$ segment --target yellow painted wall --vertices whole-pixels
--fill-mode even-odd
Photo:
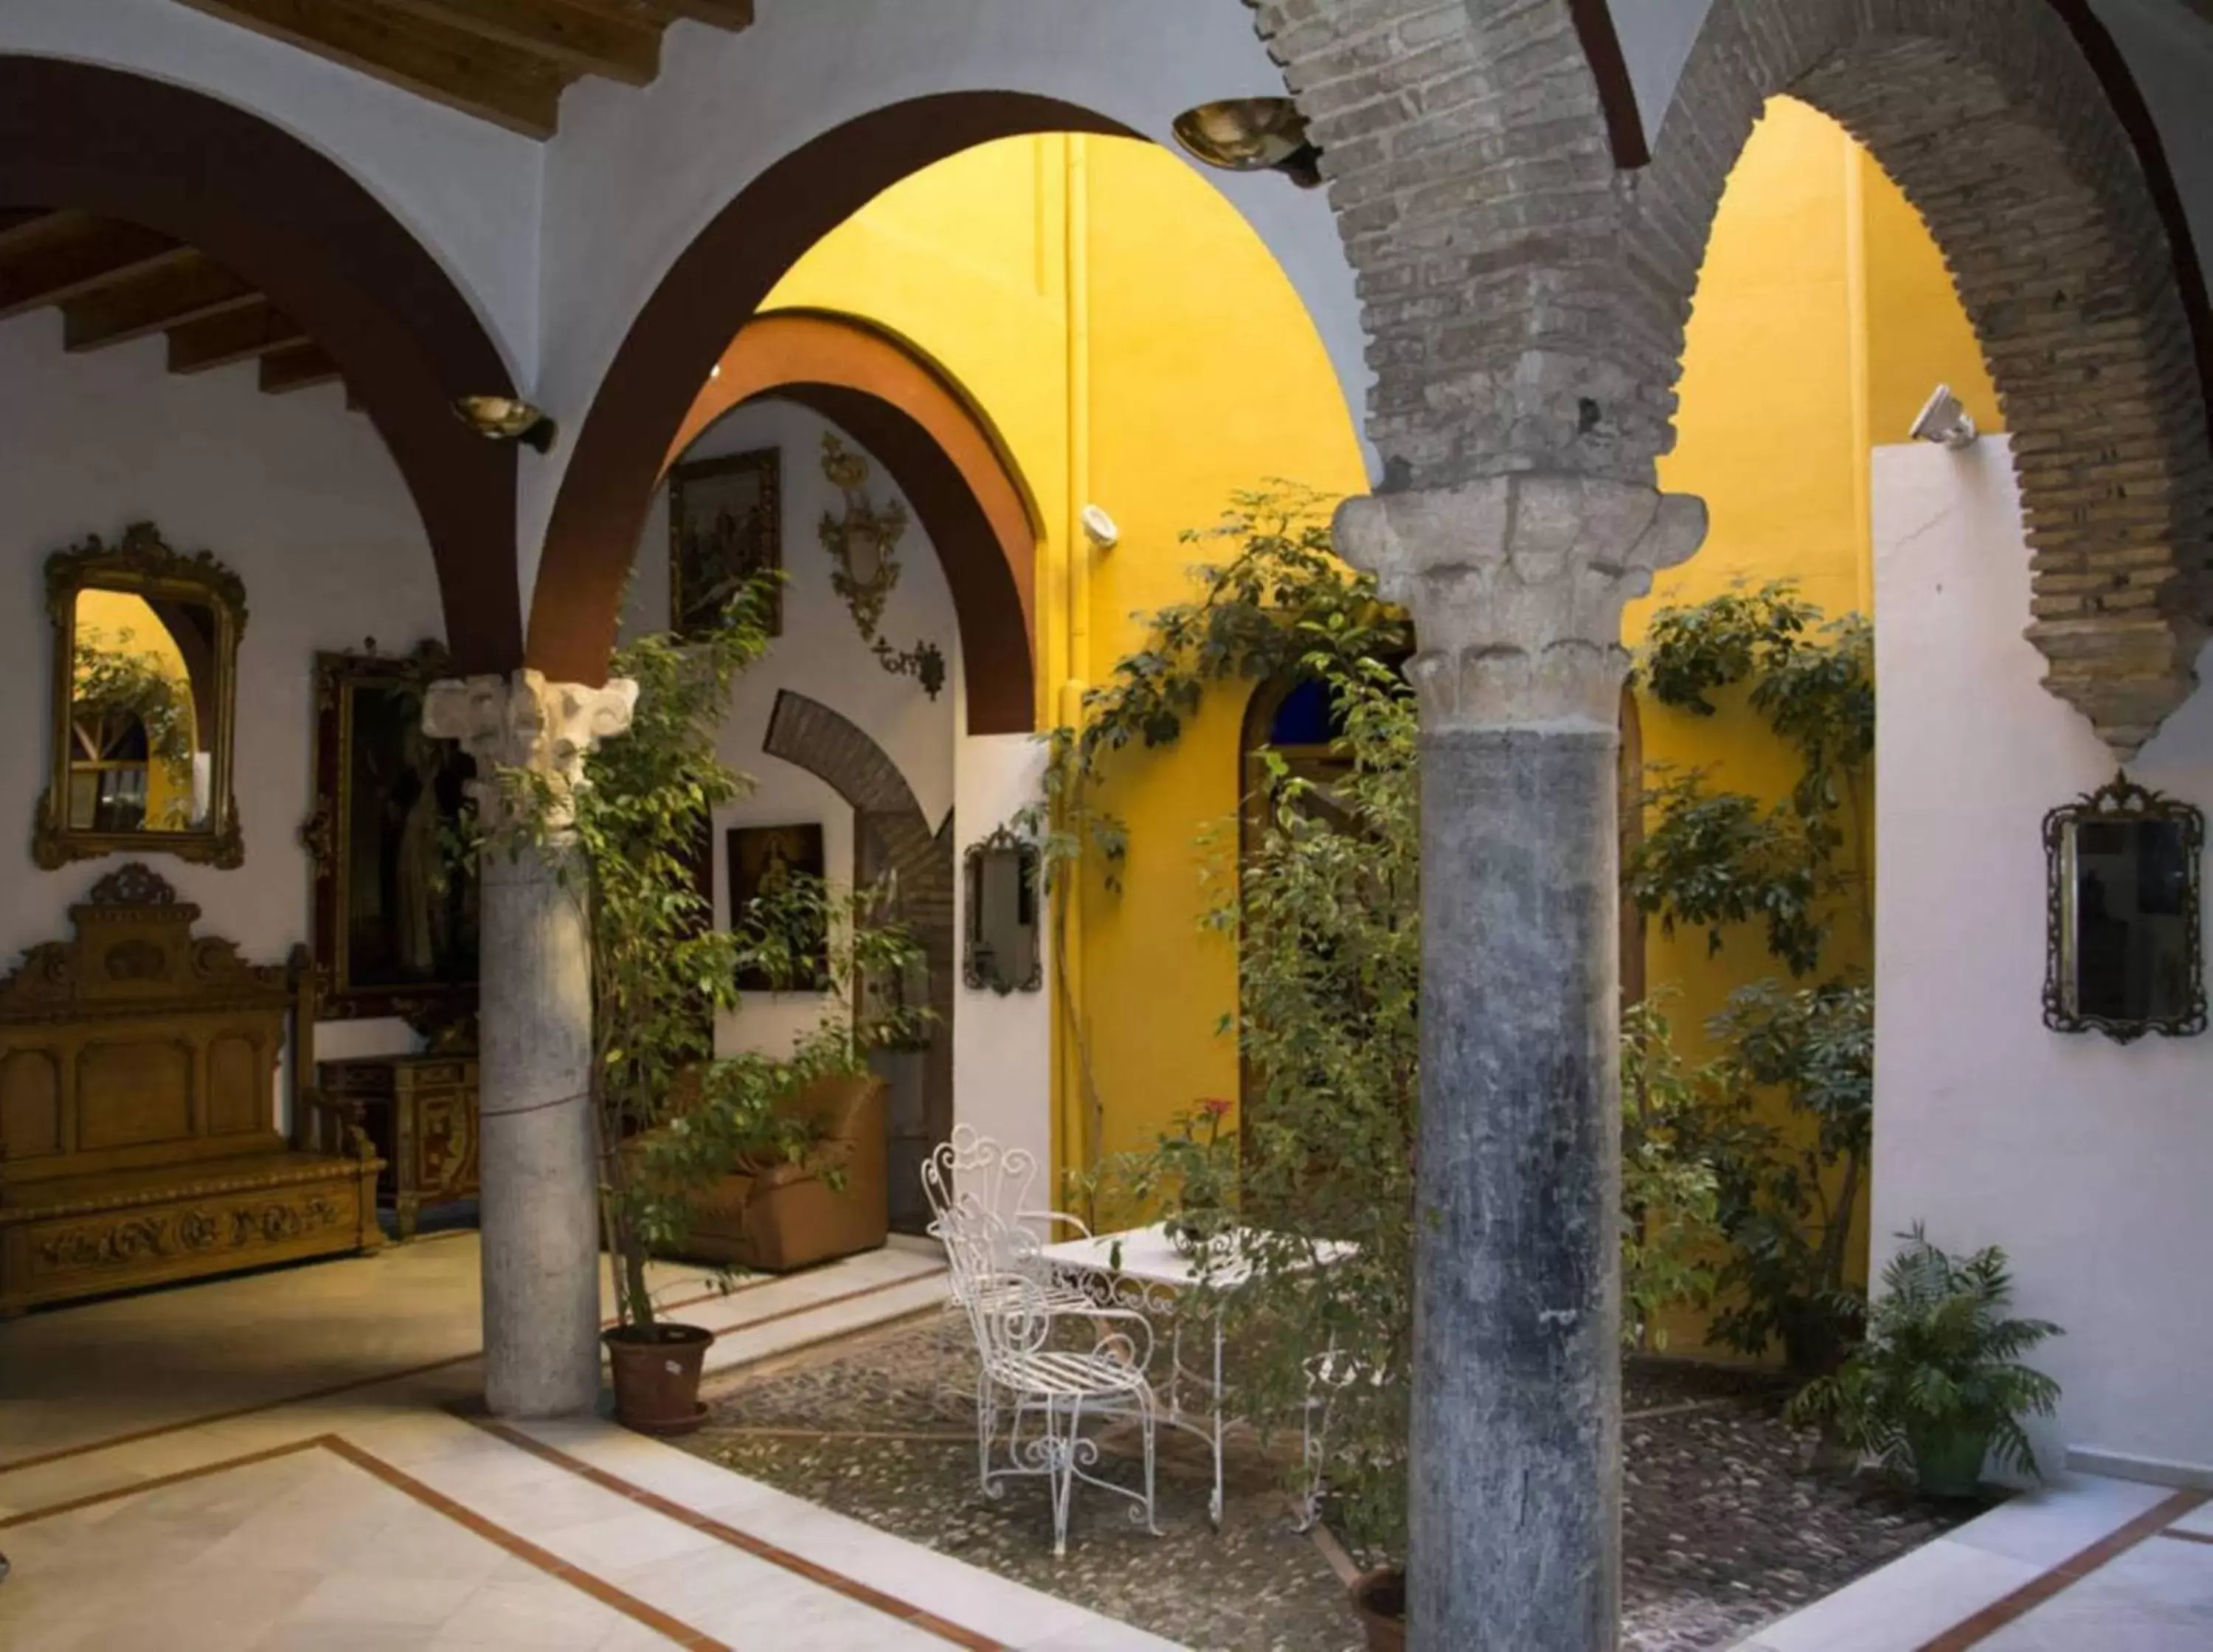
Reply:
[[[1910,424],[1936,382],[1948,382],[1985,430],[2003,428],[1987,369],[1936,247],[1918,215],[1875,162],[1839,127],[1805,104],[1774,100],[1731,177],[1717,216],[1687,335],[1675,449],[1659,466],[1662,487],[1704,497],[1712,521],[1708,542],[1692,563],[1660,576],[1651,599],[1631,607],[1624,639],[1635,646],[1656,605],[1700,601],[1731,586],[1789,577],[1832,617],[1855,609],[1872,617],[1869,449],[1906,440]],[[1779,799],[1795,776],[1791,755],[1736,697],[1710,721],[1642,703],[1646,761],[1711,768],[1715,785]],[[1667,993],[1680,1045],[1693,1056],[1708,1050],[1702,1027],[1739,984],[1784,972],[1767,954],[1756,925],[1746,925],[1710,957],[1704,932],[1667,937],[1653,927],[1645,950],[1649,987]],[[1863,948],[1831,943],[1823,969],[1872,965]]]
[[[1145,638],[1131,616],[1186,597],[1195,549],[1176,542],[1180,529],[1211,523],[1229,492],[1275,475],[1336,491],[1365,485],[1352,414],[1298,298],[1261,243],[1207,183],[1161,149],[1127,140],[1052,136],[991,143],[929,169],[881,196],[811,253],[772,295],[769,305],[849,312],[899,335],[945,369],[992,424],[1030,490],[1044,530],[1038,581],[1040,716],[1046,725],[1071,715],[1075,697]],[[1869,448],[1898,439],[1936,381],[1948,381],[1985,429],[2000,428],[1995,395],[1937,252],[1911,205],[1842,130],[1805,106],[1778,99],[1749,145],[1723,199],[1688,334],[1677,448],[1661,465],[1662,485],[1706,497],[1714,525],[1704,551],[1628,616],[1625,640],[1639,641],[1652,603],[1697,601],[1741,580],[1792,576],[1831,613],[1869,607]],[[1233,815],[1242,695],[1215,695],[1176,747],[1128,763],[1105,802],[1130,822],[1132,848],[1124,893],[1084,887],[1074,965],[1109,1150],[1138,1144],[1200,1096],[1237,1094],[1235,1049],[1215,1028],[1235,999],[1235,963],[1225,943],[1200,937],[1202,829]],[[1778,796],[1792,777],[1787,753],[1741,714],[1707,722],[1647,705],[1643,724],[1648,759],[1716,767],[1717,783]],[[1678,1027],[1692,1039],[1734,985],[1775,969],[1750,933],[1708,959],[1703,936],[1649,941],[1648,980],[1674,993]],[[1059,1026],[1056,1143],[1064,1166],[1080,1151],[1074,1046]],[[1112,553],[1085,549],[1072,514],[1088,500],[1106,506],[1123,532]]]
[[[1732,586],[1789,577],[1831,615],[1872,612],[1869,448],[1900,441],[1935,384],[1948,381],[1985,430],[2002,428],[1986,366],[1931,236],[1900,191],[1842,128],[1806,104],[1774,99],[1731,176],[1714,226],[1687,334],[1674,450],[1659,466],[1662,488],[1705,498],[1712,524],[1705,546],[1690,563],[1660,576],[1651,598],[1630,608],[1624,640],[1636,646],[1655,606],[1701,601]],[[1795,774],[1789,752],[1738,704],[1708,721],[1649,703],[1641,705],[1646,760],[1713,768],[1715,784],[1779,798]],[[1710,959],[1704,936],[1649,936],[1647,981],[1673,992],[1677,1032],[1696,1034],[1737,984],[1777,971],[1750,925]],[[1832,948],[1826,965],[1869,964],[1869,959]]]
[[[1177,542],[1181,530],[1213,524],[1231,493],[1274,476],[1338,492],[1365,485],[1354,417],[1302,302],[1264,244],[1212,186],[1167,150],[1136,140],[1055,135],[989,143],[929,168],[881,195],[814,248],[771,294],[767,306],[846,312],[895,333],[941,366],[991,423],[1031,491],[1044,532],[1037,582],[1041,726],[1070,718],[1081,692],[1145,639],[1131,616],[1188,598],[1198,549]],[[1115,895],[1093,880],[1082,890],[1074,968],[1104,1119],[1104,1150],[1141,1145],[1201,1096],[1237,1094],[1236,1052],[1216,1026],[1235,996],[1235,959],[1227,943],[1198,932],[1206,899],[1198,832],[1235,814],[1242,696],[1216,696],[1174,747],[1125,764],[1101,802],[1128,821],[1132,845],[1125,889]],[[1081,1151],[1075,1045],[1057,1025],[1056,1150],[1064,1166]],[[1073,518],[1086,502],[1105,506],[1121,531],[1113,552],[1092,552]]]

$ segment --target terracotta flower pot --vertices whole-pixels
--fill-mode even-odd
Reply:
[[[1368,1573],[1350,1587],[1351,1606],[1363,1625],[1369,1652],[1404,1652],[1406,1644],[1405,1580],[1403,1571],[1386,1568]]]
[[[652,1435],[674,1435],[692,1431],[703,1422],[706,1409],[698,1398],[704,1354],[715,1334],[704,1329],[686,1324],[661,1323],[648,1326],[623,1326],[603,1333],[612,1364],[617,1420],[627,1427]]]

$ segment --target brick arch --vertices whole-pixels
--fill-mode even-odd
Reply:
[[[949,1138],[953,1123],[952,1027],[955,1001],[953,983],[956,958],[953,812],[933,831],[903,773],[872,737],[835,710],[804,694],[786,689],[778,692],[763,743],[763,751],[820,777],[856,811],[856,881],[877,869],[888,870],[896,876],[899,914],[924,953],[929,973],[929,1006],[936,1017],[924,1058],[920,1118],[892,1120],[894,1223],[919,1230],[921,1161],[933,1145]]]
[[[2203,288],[2156,143],[2117,54],[2082,0],[1715,0],[1643,172],[1616,170],[1621,82],[1589,45],[1588,0],[1440,6],[1432,0],[1259,0],[1259,24],[1322,145],[1341,231],[1360,278],[1379,378],[1369,422],[1391,484],[1437,488],[1506,471],[1563,471],[1647,485],[1668,447],[1685,325],[1722,186],[1769,96],[1792,94],[1839,120],[1892,174],[1934,230],[1990,363],[2011,430],[2037,576],[2031,637],[2051,663],[2046,681],[2125,757],[2189,694],[2204,625],[2213,476],[2208,425],[2213,330],[2192,325]]]
[[[450,403],[461,393],[514,393],[507,368],[471,306],[438,263],[390,212],[337,164],[267,121],[201,93],[107,68],[0,53],[0,208],[78,208],[143,226],[193,247],[264,291],[335,361],[392,454],[420,514],[439,577],[448,645],[462,670],[505,671],[521,661],[521,613],[514,574],[516,459],[512,445],[486,443],[453,418]]]
[[[2082,712],[2111,745],[2131,755],[2193,689],[2213,544],[2213,448],[2199,342],[2178,269],[2194,271],[2194,253],[2175,241],[2140,151],[2074,26],[2047,0],[1973,8],[1928,0],[1717,0],[1685,71],[1629,223],[1629,263],[1646,273],[1634,357],[1641,378],[1673,385],[1704,247],[1727,176],[1770,94],[1785,92],[1823,110],[1872,152],[1930,224],[1986,357],[2007,417],[2033,558],[2034,600],[2027,635],[2051,662],[2045,685]]]
[[[847,316],[789,310],[762,316],[739,331],[684,418],[665,457],[671,463],[715,421],[748,400],[771,396],[798,401],[842,428],[882,465],[916,511],[945,572],[960,631],[968,733],[1028,733],[1035,724],[1033,577],[1039,531],[1032,497],[988,422],[949,377],[905,342]]]
[[[594,393],[555,499],[528,613],[527,661],[557,680],[595,683],[604,679],[624,587],[664,459],[710,367],[784,274],[809,247],[888,186],[962,150],[999,138],[1056,131],[1137,136],[1123,124],[1071,103],[1041,95],[997,90],[936,94],[878,108],[832,129],[777,162],[737,192],[676,258],[630,327]]]

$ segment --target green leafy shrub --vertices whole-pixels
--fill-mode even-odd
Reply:
[[[1930,1243],[1917,1222],[1884,1269],[1864,1344],[1838,1370],[1809,1383],[1792,1399],[1787,1415],[1795,1426],[1825,1426],[1842,1444],[1872,1454],[1893,1471],[1918,1470],[1928,1484],[1932,1457],[1948,1456],[1961,1441],[1970,1480],[1987,1448],[2003,1465],[2034,1475],[2039,1469],[2021,1417],[2052,1415],[2061,1390],[2056,1381],[2021,1362],[2021,1356],[2061,1331],[2050,1322],[2009,1317],[2014,1287],[2003,1251],[1993,1246],[1957,1261]]]
[[[1858,1334],[1863,1301],[1850,1280],[1872,1129],[1873,996],[1857,972],[1823,971],[1824,953],[1840,934],[1865,945],[1872,937],[1868,799],[1875,724],[1871,632],[1859,615],[1829,620],[1785,581],[1655,613],[1638,667],[1639,681],[1659,703],[1700,718],[1719,716],[1724,691],[1741,691],[1744,704],[1793,751],[1799,769],[1788,796],[1775,804],[1714,786],[1710,771],[1659,772],[1643,798],[1649,827],[1625,868],[1625,893],[1667,931],[1704,929],[1710,954],[1735,927],[1754,924],[1792,984],[1765,978],[1740,988],[1707,1028],[1725,1052],[1710,1073],[1713,1106],[1685,1121],[1684,1149],[1713,1169],[1718,1222],[1729,1246],[1716,1282],[1722,1306],[1710,1329],[1717,1342],[1757,1356],[1779,1343],[1792,1369],[1808,1374],[1831,1369]],[[1789,1121],[1779,1129],[1759,1116],[1759,1097],[1780,1094]]]

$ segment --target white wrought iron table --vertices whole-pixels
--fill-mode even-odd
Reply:
[[[1233,1230],[1218,1240],[1210,1259],[1203,1262],[1177,1248],[1164,1222],[1045,1246],[1039,1258],[1055,1273],[1119,1306],[1137,1308],[1149,1315],[1172,1312],[1177,1297],[1201,1290],[1217,1299],[1210,1312],[1210,1370],[1193,1371],[1184,1364],[1180,1326],[1170,1336],[1171,1365],[1165,1393],[1167,1408],[1160,1421],[1207,1442],[1212,1453],[1213,1481],[1209,1506],[1210,1521],[1218,1529],[1224,1514],[1223,1433],[1228,1423],[1223,1370],[1223,1316],[1218,1297],[1244,1283],[1253,1271],[1243,1255],[1242,1230]],[[1350,1244],[1324,1241],[1316,1248],[1323,1266],[1353,1251]],[[1205,1401],[1204,1414],[1183,1404],[1186,1385],[1198,1390]]]

